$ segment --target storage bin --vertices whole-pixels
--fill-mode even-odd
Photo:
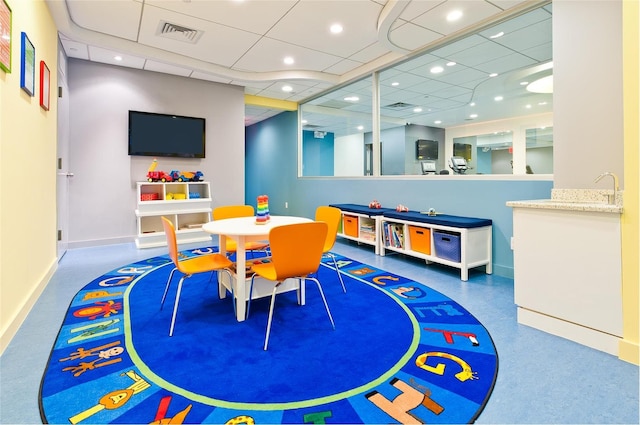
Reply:
[[[410,241],[411,245],[411,250],[419,252],[427,255],[431,255],[431,232],[429,228],[420,227],[414,226],[408,226],[409,228]]]
[[[433,231],[435,253],[437,257],[456,262],[461,262],[461,257],[460,234],[440,231]]]
[[[157,193],[143,193],[140,195],[141,201],[146,201],[159,200],[159,194]]]
[[[353,237],[358,237],[358,216],[344,215],[343,218],[343,222],[344,234]]]

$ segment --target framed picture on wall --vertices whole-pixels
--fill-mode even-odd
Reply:
[[[50,73],[49,69],[44,61],[40,61],[40,106],[45,110],[49,111],[50,93]]]
[[[27,92],[30,96],[34,96],[35,90],[35,48],[29,39],[26,33],[22,31],[21,36],[22,47],[21,52],[21,64],[20,87]]]
[[[9,74],[11,71],[11,41],[12,19],[12,12],[6,0],[2,0],[0,3],[0,68]]]

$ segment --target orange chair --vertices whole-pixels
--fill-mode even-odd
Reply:
[[[335,325],[321,285],[318,279],[309,276],[317,272],[322,258],[324,243],[327,231],[327,224],[323,222],[307,222],[295,224],[278,226],[271,229],[269,236],[271,255],[271,261],[267,263],[256,264],[252,266],[253,275],[251,281],[249,301],[247,308],[247,318],[249,314],[254,283],[256,275],[274,283],[270,305],[267,327],[263,349],[267,350],[274,308],[276,292],[279,287],[286,279],[293,278],[297,279],[299,284],[298,295],[300,294],[301,285],[308,279],[314,281],[318,288],[333,328],[335,330]]]
[[[212,216],[213,220],[219,220],[240,217],[250,217],[255,216],[255,211],[253,206],[249,205],[227,205],[214,208],[212,212]],[[249,252],[258,251],[263,251],[268,254],[268,243],[257,241],[245,243],[245,250]],[[226,253],[235,253],[237,250],[237,242],[227,237],[226,244]]]
[[[341,219],[341,210],[337,208],[329,206],[320,206],[316,208],[315,217],[315,221],[319,221],[327,223],[328,227],[328,231],[323,250],[323,254],[329,257],[333,260],[334,266],[342,286],[343,292],[346,292],[346,288],[341,273],[339,269],[334,255],[330,252],[334,245],[336,240],[337,234]]]
[[[232,278],[230,268],[234,263],[223,255],[218,253],[194,257],[179,261],[177,241],[173,223],[165,217],[161,216],[169,250],[169,255],[175,266],[171,272],[167,281],[161,303],[161,309],[162,309],[173,275],[176,270],[183,274],[178,284],[169,333],[169,337],[173,335],[177,312],[183,281],[195,274],[225,270],[229,274],[230,283]],[[235,312],[235,300],[232,289],[232,297]]]

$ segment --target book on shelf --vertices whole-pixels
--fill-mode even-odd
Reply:
[[[385,245],[390,247],[399,248],[404,248],[404,226],[400,224],[390,223],[385,222],[383,227],[385,239]]]

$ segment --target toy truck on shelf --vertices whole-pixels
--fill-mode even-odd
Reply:
[[[163,171],[148,171],[147,174],[147,180],[150,182],[170,182],[174,180],[172,176],[168,174]]]
[[[169,173],[162,171],[156,171],[157,163],[157,159],[154,159],[148,169],[147,176],[147,180],[150,182],[170,182],[174,181],[183,182],[197,182],[201,181],[204,175],[201,171],[191,172],[173,170]]]
[[[174,181],[185,182],[197,182],[202,180],[203,174],[201,171],[191,172],[172,170],[170,174]]]

